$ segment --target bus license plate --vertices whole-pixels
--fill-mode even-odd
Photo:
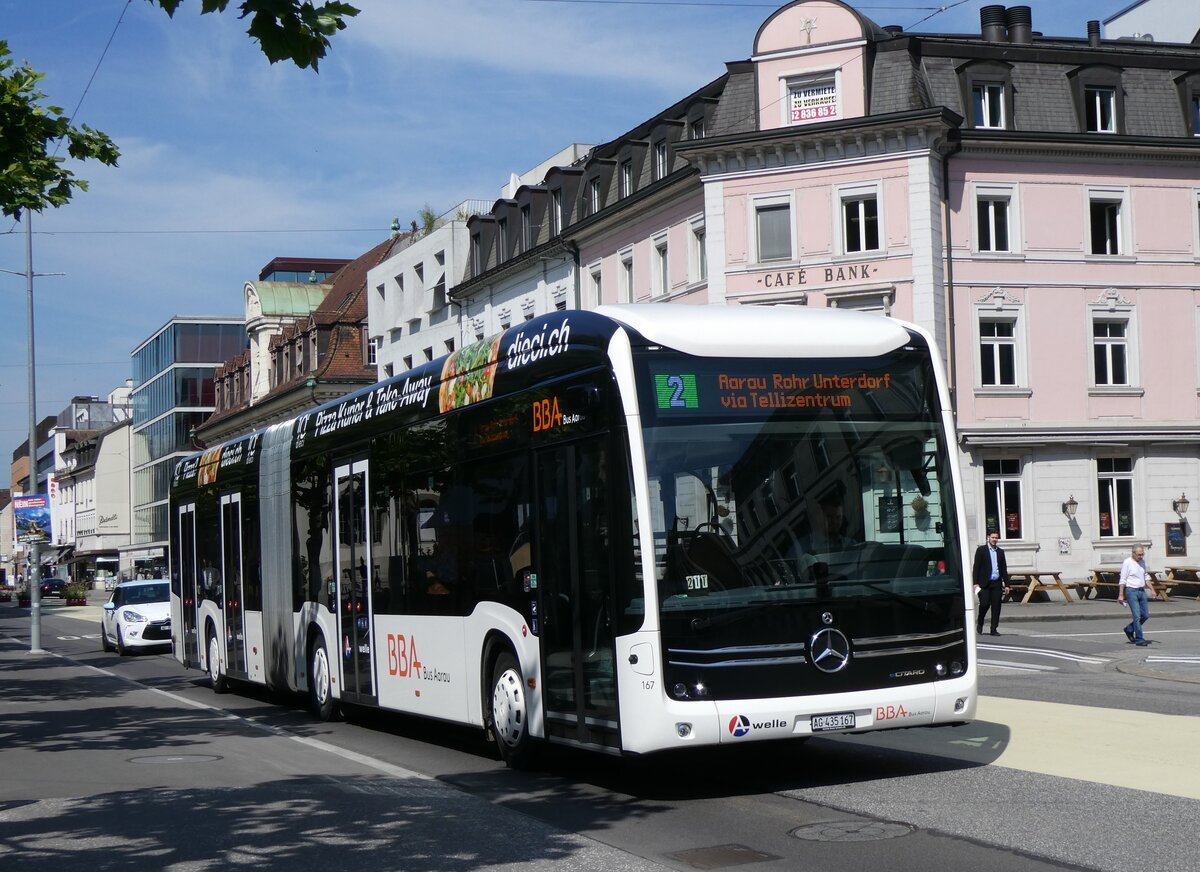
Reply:
[[[855,728],[855,715],[851,712],[846,712],[811,716],[811,728],[812,732],[826,731],[851,728]]]

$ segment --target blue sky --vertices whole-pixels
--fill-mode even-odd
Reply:
[[[109,133],[123,152],[118,168],[77,167],[92,187],[63,208],[32,217],[34,272],[66,274],[35,279],[38,418],[59,412],[75,395],[103,396],[130,376],[129,352],[175,314],[242,314],[242,286],[275,256],[355,257],[385,237],[393,216],[405,227],[426,203],[439,213],[466,199],[494,200],[511,173],[524,172],[572,142],[599,143],[618,136],[724,72],[724,62],[748,58],[755,31],[778,5],[760,0],[352,0],[363,10],[335,40],[317,75],[285,63],[269,65],[234,13],[200,16],[200,0],[185,0],[173,20],[147,0],[0,0],[0,38],[8,41],[13,58],[47,74],[41,89],[77,121]],[[0,486],[7,486],[11,453],[28,435],[25,278],[0,272],[7,341],[0,348]],[[927,32],[978,32],[980,0],[945,5],[917,0],[874,0],[853,5],[874,21]],[[1106,18],[1128,5],[1128,0],[1032,0],[1034,29],[1053,35],[1085,36],[1087,18]],[[25,228],[7,219],[0,226],[0,270],[25,270]]]

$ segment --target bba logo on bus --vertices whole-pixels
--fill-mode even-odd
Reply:
[[[739,715],[731,718],[728,726],[728,730],[732,737],[739,738],[748,735],[752,730],[773,729],[785,729],[789,727],[788,721],[781,719],[774,719],[769,721],[752,723],[745,716]]]

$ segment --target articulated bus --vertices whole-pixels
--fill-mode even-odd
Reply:
[[[316,716],[329,719],[343,705],[369,706],[485,728],[510,766],[524,766],[542,742],[634,755],[679,748],[966,722],[976,709],[975,646],[953,428],[942,364],[922,330],[882,316],[831,310],[659,304],[554,312],[271,427],[186,458],[175,469],[171,494],[172,647],[181,663],[206,671],[219,692],[233,680],[307,694]]]

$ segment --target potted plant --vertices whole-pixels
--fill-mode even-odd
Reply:
[[[910,505],[916,516],[922,516],[926,514],[928,510],[928,501],[921,495],[919,494],[911,500]]]
[[[77,606],[86,605],[87,601],[87,586],[84,582],[78,581],[70,581],[63,590],[67,606]]]
[[[12,598],[12,594],[10,590],[6,588],[0,588],[0,602],[11,602]]]

